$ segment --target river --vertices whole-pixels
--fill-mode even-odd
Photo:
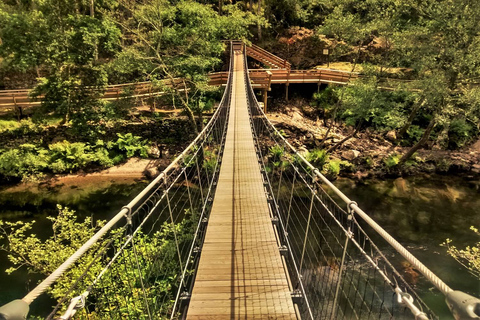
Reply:
[[[404,179],[372,180],[359,184],[344,178],[338,179],[335,183],[348,196],[356,201],[373,218],[448,284],[453,288],[480,296],[480,282],[472,276],[452,258],[446,254],[446,249],[440,245],[448,238],[452,238],[459,249],[473,244],[480,239],[468,228],[472,225],[480,227],[480,185],[459,178],[434,175],[432,176],[412,177]],[[106,219],[112,216],[144,187],[148,182],[130,178],[111,178],[98,176],[90,179],[81,178],[68,180],[54,185],[33,185],[0,188],[0,219],[14,221],[20,219],[24,221],[36,220],[35,232],[43,239],[51,233],[51,223],[45,218],[56,214],[56,203],[61,204],[77,211],[79,217],[93,216],[98,219]],[[39,279],[22,269],[9,276],[3,270],[10,266],[5,253],[0,251],[0,305],[23,296]],[[427,304],[432,306],[441,319],[450,319],[442,297],[431,289],[430,285],[420,280],[417,289]],[[32,305],[32,315],[50,309],[52,301],[44,297]],[[380,246],[387,254],[394,254],[387,245],[378,241]]]

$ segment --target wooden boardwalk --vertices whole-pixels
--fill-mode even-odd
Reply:
[[[264,187],[257,159],[250,125],[246,99],[245,77],[243,71],[243,54],[237,50],[235,54],[232,99],[225,149],[216,192],[190,303],[187,314],[187,319],[297,319],[291,296],[291,290],[278,247],[269,211]]]

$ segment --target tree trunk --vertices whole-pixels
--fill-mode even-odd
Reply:
[[[342,89],[342,92],[340,97],[336,103],[334,108],[333,113],[332,119],[330,124],[325,135],[320,144],[322,148],[325,142],[326,141],[335,121],[337,111],[339,108],[343,100],[344,92],[345,94],[345,89]],[[359,43],[359,48],[357,51],[357,55],[353,62],[353,65],[347,81],[350,82],[351,79],[357,65],[359,57],[360,57],[360,45]],[[345,84],[344,88],[348,87]]]
[[[250,11],[254,12],[253,11],[253,0],[249,0],[249,5],[250,3],[249,7]]]
[[[406,122],[402,128],[400,130],[397,135],[397,140],[400,140],[405,134],[408,130],[412,123],[420,108],[420,106],[424,104],[424,99],[421,100],[421,101],[414,106]]]
[[[261,41],[262,39],[262,30],[260,22],[259,22],[257,26],[258,28],[258,40]],[[260,19],[261,14],[262,0],[258,0],[258,3],[257,14]]]
[[[403,164],[404,163],[419,149],[427,142],[434,127],[436,123],[436,121],[435,117],[433,117],[426,129],[420,140],[413,146],[407,152],[407,153],[403,155],[399,162],[399,164]]]
[[[94,15],[94,0],[91,0],[90,3],[90,15],[93,19]]]
[[[195,119],[194,113],[193,112],[189,106],[184,105],[185,111],[189,120],[190,120],[192,128],[194,131],[195,135],[198,135],[199,132],[197,126]]]
[[[219,15],[222,15],[223,7],[223,0],[219,0],[219,8],[218,12],[219,10]]]

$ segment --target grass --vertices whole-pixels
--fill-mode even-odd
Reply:
[[[4,115],[0,117],[0,133],[4,132],[13,131],[19,129],[23,127],[32,127],[38,125],[34,124],[31,118],[26,118],[19,121],[17,118],[12,115]],[[52,115],[46,117],[44,121],[44,125],[51,126],[55,126],[59,125],[63,118]]]

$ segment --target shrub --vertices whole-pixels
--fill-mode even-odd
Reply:
[[[284,148],[278,145],[275,145],[269,148],[269,154],[273,161],[279,161],[284,153]]]
[[[29,177],[34,178],[40,176],[42,171],[48,166],[47,158],[48,159],[44,152],[39,152],[31,147],[33,145],[23,145],[23,148],[17,149],[11,149],[0,154],[0,174],[6,177],[24,179]]]
[[[328,164],[327,174],[332,177],[336,177],[340,172],[340,168],[341,162],[340,160],[332,160],[334,161],[330,161]]]
[[[118,138],[117,141],[113,144],[113,148],[119,151],[126,153],[126,157],[128,158],[132,157],[136,155],[143,157],[147,157],[148,148],[146,144],[146,140],[141,140],[141,137],[135,136],[131,133],[128,133],[124,135],[117,133]]]
[[[458,149],[465,145],[469,141],[470,141],[475,134],[473,126],[465,121],[464,119],[455,119],[451,121],[448,132],[448,149]]]
[[[384,162],[387,167],[387,168],[391,168],[396,166],[398,165],[400,161],[400,157],[399,156],[395,154],[390,154],[386,159],[385,157]]]
[[[90,146],[80,142],[72,143],[65,141],[53,144],[49,146],[50,151],[50,159],[51,163],[59,163],[51,167],[52,171],[58,173],[60,168],[64,168],[65,169],[61,172],[70,171],[77,169],[85,168],[89,163],[93,162],[94,158]],[[63,165],[59,164],[63,162]]]
[[[313,149],[313,150],[308,152],[305,158],[308,161],[313,165],[318,168],[322,168],[326,162],[328,158],[327,152],[324,150],[317,149]]]

